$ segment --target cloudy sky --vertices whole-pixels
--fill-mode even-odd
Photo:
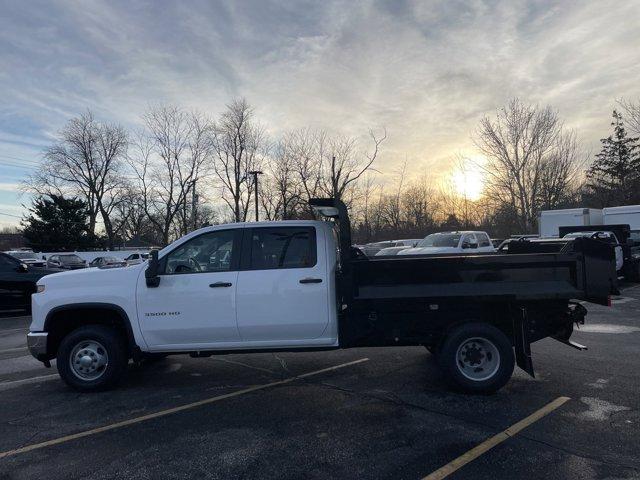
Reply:
[[[173,103],[217,114],[232,97],[244,96],[255,106],[257,115],[275,137],[283,130],[311,125],[361,137],[370,128],[387,127],[389,137],[377,167],[388,177],[407,158],[413,173],[443,174],[450,168],[454,154],[473,155],[472,135],[480,118],[516,96],[532,103],[551,104],[587,146],[597,147],[599,137],[608,135],[610,113],[618,97],[640,98],[640,1],[416,1],[196,1],[41,1],[0,0],[0,213],[0,226],[17,222],[26,200],[17,194],[17,185],[41,160],[41,152],[69,118],[90,107],[100,120],[118,121],[130,128],[139,123],[139,116],[150,104]]]

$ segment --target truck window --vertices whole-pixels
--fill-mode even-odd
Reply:
[[[491,242],[487,234],[482,233],[478,233],[477,235],[476,233],[477,240],[478,238],[479,247],[488,247],[492,246]]]
[[[251,256],[250,269],[255,270],[297,268],[308,268],[314,266],[316,261],[315,228],[311,227],[270,227],[268,228],[256,228],[252,230],[251,247]]]
[[[236,230],[223,230],[206,233],[191,239],[178,247],[166,256],[165,274],[176,274],[229,271],[232,265],[232,258],[236,251],[234,240],[236,236]]]

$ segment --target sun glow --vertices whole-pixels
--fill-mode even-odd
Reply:
[[[483,173],[477,165],[469,164],[467,165],[459,166],[451,173],[451,180],[457,194],[469,200],[475,201],[481,197],[484,185]]]

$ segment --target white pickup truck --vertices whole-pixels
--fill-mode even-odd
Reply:
[[[367,258],[351,246],[350,223],[343,203],[332,199],[314,199],[310,204],[330,221],[290,221],[219,225],[196,230],[152,255],[146,263],[126,268],[109,269],[93,268],[48,275],[38,281],[37,292],[32,295],[32,321],[27,341],[31,353],[48,367],[53,358],[64,382],[81,391],[102,390],[113,386],[127,369],[128,361],[167,354],[188,353],[195,357],[238,352],[316,350],[369,346],[423,345],[436,355],[449,383],[466,392],[492,392],[506,384],[516,363],[533,375],[529,344],[549,335],[569,345],[574,322],[584,322],[585,308],[570,300],[576,298],[606,304],[610,261],[578,251],[558,254],[448,256]]]

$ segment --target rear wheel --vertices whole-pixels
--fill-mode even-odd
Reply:
[[[114,328],[101,325],[87,325],[73,331],[63,338],[57,353],[57,366],[60,376],[68,385],[77,390],[87,392],[107,390],[112,387],[120,380],[126,369],[128,361],[124,340]]]
[[[457,390],[467,393],[493,393],[501,388],[509,381],[514,369],[515,360],[511,343],[505,334],[495,327],[485,323],[468,323],[458,327],[448,334],[443,343],[438,356],[438,361],[448,383]]]

